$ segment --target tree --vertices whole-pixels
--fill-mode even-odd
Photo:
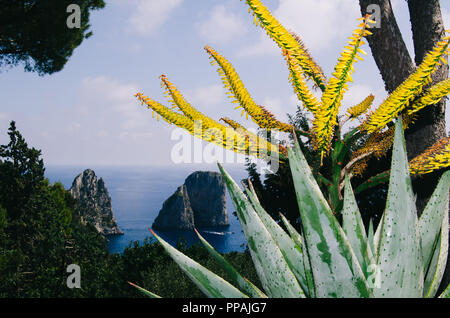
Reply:
[[[381,10],[380,28],[374,28],[371,36],[367,37],[374,59],[378,67],[384,82],[386,90],[391,93],[410,75],[423,60],[426,53],[430,51],[445,34],[445,30],[441,12],[439,0],[424,1],[420,0],[408,0],[408,4],[411,21],[415,54],[415,59],[411,58],[396,21],[390,0],[359,0],[361,12],[366,15],[368,6],[372,4],[378,5]],[[418,119],[405,133],[408,155],[411,160],[440,139],[446,136],[445,125],[445,99],[436,105],[422,109],[418,114]],[[434,189],[443,170],[420,178],[414,182],[414,187],[417,194],[417,205],[419,212],[423,209],[431,194],[430,189]],[[432,77],[433,84],[448,78],[448,65],[441,65]]]
[[[12,121],[8,132],[11,141],[6,145],[0,145],[0,160],[2,160],[0,167],[0,202],[7,211],[10,217],[18,218],[24,211],[24,207],[28,199],[41,185],[44,179],[44,166],[43,161],[40,157],[41,151],[34,148],[29,148],[23,137],[17,129],[14,121]]]
[[[84,39],[92,35],[90,31],[89,18],[90,10],[103,8],[105,4],[103,0],[0,0],[0,68],[12,67],[23,63],[25,71],[37,72],[40,76],[60,71],[67,62],[76,47],[80,45]],[[66,11],[69,4],[75,4],[79,6],[81,15],[80,28],[68,28],[67,20],[71,13]]]
[[[381,28],[373,30],[373,35],[367,38],[374,58],[384,81],[386,90],[390,93],[408,77],[422,61],[425,55],[445,34],[445,29],[442,17],[439,0],[407,0],[411,23],[415,56],[413,61],[405,44],[395,18],[390,0],[359,0],[362,14],[367,14],[367,7],[371,4],[379,5],[381,10]],[[446,136],[445,111],[446,102],[444,98],[436,105],[422,109],[418,114],[418,120],[405,133],[406,143],[409,159],[417,156],[440,139]],[[416,203],[419,213],[423,210],[435,187],[443,171],[439,171],[414,179],[413,184],[417,197]],[[432,77],[433,83],[448,79],[449,65],[441,65]],[[447,286],[450,280],[450,262],[448,260],[442,286]]]

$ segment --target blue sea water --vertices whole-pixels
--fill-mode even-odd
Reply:
[[[128,167],[106,166],[91,167],[69,166],[46,166],[46,176],[50,182],[61,182],[66,189],[70,188],[75,177],[87,168],[94,170],[98,178],[102,177],[112,199],[112,208],[118,224],[124,235],[108,237],[107,248],[112,253],[121,253],[132,242],[137,241],[141,244],[146,237],[153,239],[149,229],[157,216],[164,202],[184,181],[189,174],[198,170],[209,170],[218,171],[214,167],[207,169],[193,165],[175,165],[165,167],[137,166]],[[200,234],[221,253],[226,253],[232,251],[244,251],[246,242],[239,221],[232,213],[235,209],[227,192],[227,208],[229,215],[230,226],[198,230]],[[157,231],[156,233],[171,244],[176,245],[177,241],[182,238],[188,246],[199,241],[194,231]],[[225,167],[237,183],[248,175],[243,167]]]

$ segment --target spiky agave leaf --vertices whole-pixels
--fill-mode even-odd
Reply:
[[[320,106],[320,103],[317,99],[311,92],[308,87],[304,79],[304,75],[303,70],[297,60],[293,55],[291,51],[287,50],[283,50],[283,54],[285,57],[290,72],[289,75],[289,80],[291,83],[298,98],[309,111],[313,113],[317,112]]]
[[[289,132],[292,131],[292,126],[281,122],[276,119],[274,115],[261,106],[256,104],[249,93],[232,65],[222,56],[217,51],[206,45],[205,50],[210,56],[213,65],[217,64],[219,67],[217,70],[222,79],[225,87],[229,92],[230,97],[234,98],[234,102],[239,104],[238,108],[242,107],[244,112],[251,116],[254,122],[258,124],[259,127],[267,129],[277,129],[281,131]]]
[[[331,210],[319,187],[297,142],[295,142],[293,150],[288,148],[290,169],[292,174],[298,202],[302,224],[304,238],[308,252],[314,280],[316,297],[372,297],[371,292],[356,256],[343,230]]]
[[[309,290],[308,278],[306,272],[303,256],[301,250],[297,248],[295,243],[289,236],[262,207],[255,193],[250,180],[247,181],[253,190],[249,190],[244,184],[246,194],[259,217],[266,228],[269,232],[275,243],[282,253],[284,258],[300,284],[301,287],[307,297],[311,297],[315,290]]]
[[[423,289],[424,273],[418,221],[414,196],[409,172],[404,135],[401,116],[396,123],[395,136],[388,193],[385,212],[382,220],[377,259],[377,265],[380,271],[380,285],[373,290],[375,297],[422,297]]]
[[[286,297],[291,298],[306,297],[294,274],[285,259],[282,252],[279,247],[253,207],[244,194],[228,173],[224,170],[222,166],[218,163],[219,168],[234,204],[237,214],[242,226],[243,231],[247,240],[251,256],[262,285],[268,296],[278,298]]]
[[[196,233],[200,240],[207,250],[218,262],[222,267],[229,275],[232,279],[235,284],[242,290],[251,297],[256,298],[267,298],[267,296],[253,284],[240,274],[234,267],[205,240],[196,229],[194,229]]]
[[[367,279],[370,273],[369,266],[375,262],[374,261],[372,252],[361,216],[350,182],[350,178],[346,174],[345,179],[345,186],[344,203],[342,213],[342,225],[358,260],[362,270]]]
[[[426,275],[424,286],[424,297],[434,297],[441,281],[447,260],[448,246],[448,212],[449,200],[450,176],[450,171],[446,171],[441,177],[438,184],[419,219],[418,227],[420,232],[422,252],[423,264]]]
[[[426,150],[420,155],[411,160],[410,163],[411,175],[420,175],[430,173],[437,170],[447,168],[450,166],[450,137],[444,137],[438,141]]]
[[[315,294],[314,280],[310,262],[309,256],[306,245],[303,238],[290,223],[282,213],[279,214],[290,235],[292,239],[295,243],[297,248],[301,251],[303,258],[303,262],[307,281],[308,289],[310,293],[310,297],[316,297]]]
[[[359,48],[365,43],[363,37],[371,34],[369,30],[368,17],[359,19],[363,20],[358,29],[354,30],[349,42],[345,47],[336,65],[333,75],[330,79],[322,96],[322,101],[321,106],[315,114],[313,124],[314,138],[313,138],[315,149],[320,151],[322,156],[329,151],[337,122],[337,117],[344,93],[348,90],[348,82],[352,80],[351,74],[354,70],[353,65],[358,59],[362,59],[358,54],[360,53],[367,54]]]
[[[249,297],[235,287],[220,277],[193,260],[182,253],[165,241],[150,229],[149,229],[168,254],[179,266],[186,274],[200,289],[203,293],[209,297],[218,298],[222,297],[227,298],[247,298]]]
[[[446,35],[442,40],[437,43],[433,50],[426,55],[423,61],[416,71],[411,74],[408,78],[391,93],[388,97],[363,124],[360,128],[369,133],[376,131],[384,127],[395,118],[404,110],[409,108],[410,104],[416,97],[422,93],[424,86],[431,82],[431,75],[436,71],[437,67],[440,64],[442,56],[448,52],[450,37]]]
[[[296,37],[284,28],[263,4],[258,0],[246,0],[246,1],[250,8],[250,12],[255,16],[255,23],[260,25],[277,44],[282,49],[290,51],[297,60],[307,78],[311,78],[318,87],[322,90],[324,90],[326,85],[326,79],[320,67],[314,61],[305,48],[301,41],[297,41]]]
[[[444,97],[450,94],[450,79],[446,79],[434,85],[430,88],[424,91],[422,95],[416,100],[412,104],[406,111],[406,114],[412,114],[418,111],[427,106],[436,104]]]

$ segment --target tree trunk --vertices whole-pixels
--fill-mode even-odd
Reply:
[[[415,52],[415,64],[411,59],[395,19],[390,0],[359,0],[362,14],[367,14],[367,7],[371,4],[379,5],[381,10],[380,28],[372,30],[373,35],[367,37],[373,56],[382,76],[386,90],[390,93],[410,75],[423,60],[425,56],[445,34],[445,30],[440,8],[439,0],[408,0]],[[440,139],[446,136],[445,126],[445,98],[439,104],[427,107],[418,112],[418,119],[415,124],[405,131],[406,145],[409,159],[414,158]],[[424,208],[437,184],[442,172],[437,172],[413,179],[413,186],[417,196],[416,206],[420,215]],[[432,77],[434,84],[448,78],[448,65],[441,65]],[[450,278],[449,262],[448,261],[440,291],[448,285]]]
[[[392,8],[390,0],[360,0],[361,11],[363,16],[367,14],[367,7],[372,4],[378,5],[381,10],[381,15],[380,28],[375,28],[371,29],[372,35],[367,37],[373,56],[384,81],[386,91],[390,93],[394,91],[412,72],[415,68],[415,65],[409,54],[401,33],[396,21]]]

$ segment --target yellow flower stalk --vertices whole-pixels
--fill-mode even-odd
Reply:
[[[406,114],[412,114],[418,111],[427,106],[436,104],[444,97],[450,94],[450,79],[448,79],[438,83],[434,85],[428,90],[424,91],[423,95],[413,102],[411,107],[406,110]]]
[[[169,81],[165,75],[161,75],[161,86],[165,89],[165,93],[169,100],[173,105],[175,107],[179,108],[186,116],[190,118],[194,121],[196,120],[201,121],[203,125],[207,128],[218,128],[225,137],[226,127],[209,117],[200,112],[190,105],[185,99],[175,86]]]
[[[372,33],[366,29],[370,28],[368,17],[361,18],[362,22],[350,38],[349,44],[343,50],[334,71],[322,96],[322,102],[320,108],[315,114],[315,118],[313,123],[314,139],[314,145],[316,149],[320,151],[322,156],[329,151],[337,122],[337,117],[345,91],[348,89],[348,82],[352,81],[351,74],[354,71],[353,64],[357,61],[358,53],[366,53],[359,48],[365,43],[362,38]]]
[[[447,51],[448,53],[450,36],[445,36],[443,40],[439,41],[432,51],[426,55],[422,63],[414,73],[412,74],[392,93],[388,97],[367,120],[363,125],[362,129],[369,133],[374,132],[384,127],[404,110],[408,108],[413,100],[422,93],[423,87],[431,82],[431,76],[436,70],[438,65],[442,62],[441,59]]]
[[[173,96],[176,96],[172,102],[176,101],[180,104],[176,104],[180,109],[183,108],[190,116],[178,113],[140,93],[135,95],[141,102],[158,114],[166,121],[186,130],[193,136],[235,152],[241,154],[255,156],[259,158],[264,158],[271,153],[276,153],[280,151],[276,146],[266,141],[262,142],[251,138],[246,134],[242,132],[229,129],[206,116],[196,110],[186,102],[172,84],[165,79],[166,83],[170,86]]]
[[[303,70],[297,60],[293,55],[291,51],[287,50],[283,50],[283,54],[285,57],[290,72],[289,75],[289,80],[291,83],[298,98],[302,102],[306,109],[313,113],[317,112],[320,106],[320,103],[317,99],[311,92],[308,87],[304,78],[304,74]]]
[[[243,126],[237,122],[229,118],[225,117],[224,117],[219,120],[223,121],[231,127],[240,134],[245,136],[254,143],[258,145],[265,144],[267,144],[263,147],[266,149],[271,149],[276,146],[272,144],[260,136],[249,131]],[[278,148],[279,148],[280,155],[281,154],[286,157],[287,157],[287,149],[280,144]]]
[[[274,115],[261,106],[256,104],[245,87],[239,76],[232,65],[222,56],[209,46],[205,46],[205,50],[210,56],[213,65],[218,65],[219,67],[217,71],[221,77],[225,87],[229,92],[230,97],[236,98],[233,102],[239,103],[240,107],[244,109],[258,125],[259,127],[267,129],[277,129],[281,131],[289,132],[292,131],[292,126],[281,122],[276,119]]]
[[[370,135],[365,144],[365,145],[353,153],[351,160],[352,160],[366,154],[374,155],[375,157],[379,159],[386,154],[389,149],[393,146],[395,129],[394,124],[385,131],[381,132],[376,132]],[[370,158],[368,156],[363,159],[355,163],[352,169],[353,175],[361,175],[367,167],[367,163]],[[417,116],[414,114],[412,115],[403,115],[403,130],[407,129],[409,126],[415,122]]]
[[[411,160],[409,164],[411,175],[420,175],[430,173],[436,170],[450,167],[450,137],[444,137],[426,150],[425,152]]]
[[[246,2],[249,6],[249,10],[255,18],[255,25],[259,24],[276,43],[282,49],[291,51],[293,56],[297,59],[307,77],[312,79],[316,85],[322,90],[324,90],[326,85],[326,79],[320,67],[316,64],[307,51],[300,43],[290,32],[286,30],[262,3],[260,0],[246,0]]]
[[[353,119],[358,117],[363,114],[370,108],[372,104],[374,99],[374,95],[372,94],[367,97],[360,103],[352,107],[347,110],[347,115],[349,119]]]
[[[142,104],[146,104],[149,109],[151,109],[162,117],[166,121],[170,124],[173,124],[188,131],[189,133],[194,134],[194,123],[191,118],[179,113],[175,112],[169,108],[152,99],[145,96],[141,93],[134,94]]]

